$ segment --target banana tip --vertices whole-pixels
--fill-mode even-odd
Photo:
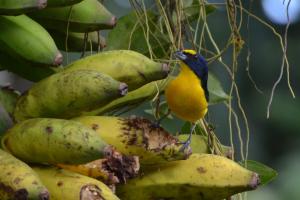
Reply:
[[[113,16],[110,20],[108,24],[112,27],[115,27],[117,23],[117,17]]]
[[[54,61],[53,65],[57,66],[61,64],[62,64],[63,60],[63,57],[61,53],[59,51],[54,60]]]
[[[42,9],[46,7],[47,5],[47,0],[38,0],[38,9]]]
[[[164,63],[162,65],[162,70],[167,76],[169,74],[170,70],[170,66],[168,64]]]
[[[39,200],[49,200],[50,198],[50,196],[48,190],[46,190],[42,191],[39,195]]]
[[[125,83],[120,83],[119,89],[120,93],[120,95],[125,96],[127,94],[128,90],[128,85]]]
[[[250,181],[249,185],[251,189],[256,189],[260,184],[260,178],[258,174],[257,173],[253,173],[252,177]]]

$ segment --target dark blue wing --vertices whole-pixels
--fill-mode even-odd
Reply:
[[[204,90],[205,94],[206,100],[209,101],[209,93],[207,87],[208,73],[208,69],[206,60],[199,54],[197,54],[197,56],[190,57],[182,61],[188,65],[193,72],[199,77],[201,81],[201,85]]]

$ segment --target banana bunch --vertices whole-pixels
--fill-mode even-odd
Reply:
[[[121,199],[132,200],[150,200],[169,199],[180,200],[184,199],[195,200],[219,200],[227,198],[234,194],[241,192],[255,189],[259,183],[259,178],[257,174],[244,168],[231,160],[224,157],[210,154],[192,154],[189,159],[185,160],[171,162],[149,167],[140,178],[130,180],[124,185],[117,187],[117,194]]]
[[[20,1],[12,0],[1,0],[0,3],[0,15],[17,15],[25,13],[36,10],[45,8],[47,5],[47,0],[24,0]]]

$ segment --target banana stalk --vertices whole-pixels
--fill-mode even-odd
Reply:
[[[45,8],[47,5],[47,0],[1,0],[0,3],[0,15],[17,15],[22,14],[36,10]]]
[[[96,132],[80,123],[74,121],[49,118],[36,118],[32,119],[26,120],[16,124],[3,135],[2,142],[2,147],[6,150],[10,152],[18,158],[24,161],[32,163],[40,163],[42,164],[47,163],[54,164],[58,163],[73,164],[80,164],[92,161],[103,157],[107,146],[104,141],[100,138]]]
[[[134,155],[139,157],[141,164],[155,164],[175,160],[186,159],[190,153],[190,148],[186,148],[184,151],[180,151],[182,145],[178,143],[177,139],[161,128],[156,128],[148,119],[134,117],[128,118],[123,118],[104,116],[84,116],[73,119],[95,130],[102,139],[107,143],[115,147],[117,151],[125,155]]]
[[[63,31],[67,32],[67,30],[73,32],[90,32],[105,29],[110,29],[114,27],[116,23],[116,17],[111,14],[98,0],[85,0],[75,5],[53,8],[47,8],[36,12],[30,13],[30,16],[38,22],[45,27],[49,29],[55,29],[59,31]]]
[[[26,199],[35,200],[49,200],[49,193],[47,189],[43,184],[35,172],[26,164],[14,157],[8,153],[0,149],[0,200],[22,200]]]
[[[61,54],[58,50],[53,40],[47,31],[41,26],[36,22],[31,19],[25,15],[21,15],[17,16],[0,16],[0,25],[1,29],[0,40],[0,50],[9,54],[15,57],[21,57],[26,60],[36,63],[47,65],[52,65],[56,66],[61,64],[63,59]]]
[[[119,200],[119,198],[113,194],[113,192],[103,183],[95,179],[90,178],[73,172],[62,169],[51,167],[33,167],[33,169],[39,176],[42,181],[46,186],[50,192],[50,196],[51,200],[111,200]]]
[[[158,165],[152,167],[152,171],[145,172],[142,177],[128,181],[127,184],[117,187],[117,194],[121,199],[132,200],[150,200],[169,199],[180,200],[184,199],[195,200],[217,200],[224,199],[238,193],[255,189],[259,184],[259,178],[257,174],[244,168],[233,161],[224,157],[211,154],[192,154],[188,160],[175,161]]]
[[[93,110],[94,108],[105,104],[127,93],[127,85],[119,82],[104,74],[102,74],[96,71],[88,70],[76,70],[78,71],[64,72],[57,73],[37,83],[18,99],[14,113],[14,118],[16,121],[20,121],[31,118],[40,117],[47,117],[68,118],[78,116],[83,111]]]
[[[107,51],[89,56],[82,59],[76,61],[68,65],[65,69],[67,71],[72,71],[80,69],[89,69],[98,71],[102,73],[107,74],[117,80],[125,83],[128,85],[129,91],[136,89],[150,82],[162,79],[167,77],[169,71],[169,67],[165,64],[155,62],[147,57],[137,52],[129,50],[113,50],[111,51]]]

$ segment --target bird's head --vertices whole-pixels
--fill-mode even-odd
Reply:
[[[189,68],[197,74],[195,71],[201,70],[207,71],[207,63],[204,57],[203,58],[200,54],[193,50],[189,49],[185,49],[185,50],[176,51],[174,54],[176,58],[177,58],[187,65]]]

